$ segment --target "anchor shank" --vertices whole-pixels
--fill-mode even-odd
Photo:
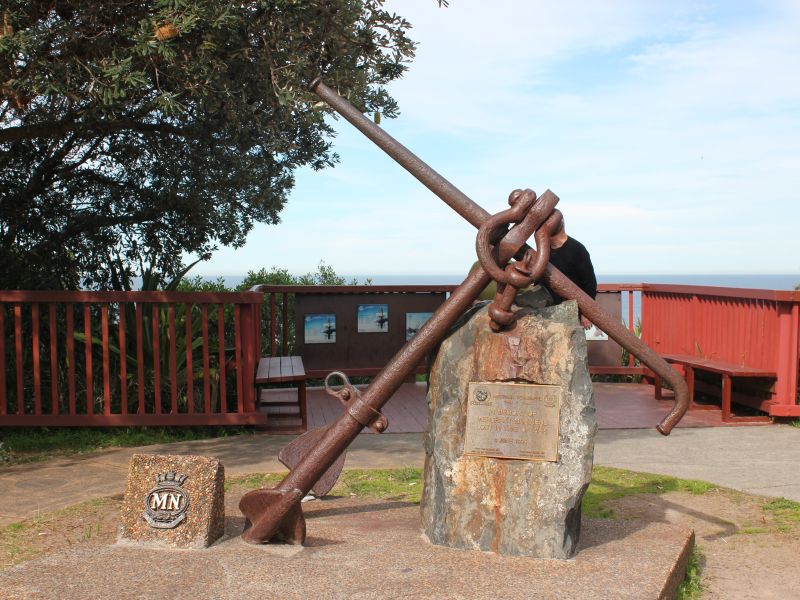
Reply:
[[[436,347],[459,317],[464,313],[492,279],[479,263],[470,272],[464,282],[455,289],[448,300],[439,307],[413,338],[397,352],[371,383],[365,392],[355,403],[368,406],[377,411],[388,401],[407,376]],[[346,410],[328,429],[319,442],[277,487],[283,490],[299,489],[307,492],[357,436],[363,426]],[[552,212],[559,200],[557,196],[548,190],[537,200],[538,210],[529,212],[525,218],[510,229],[498,246],[499,258],[503,263],[508,262],[530,236],[534,234],[544,220]]]
[[[310,84],[310,89],[377,145],[465,219],[478,229],[491,215],[382,129],[366,117],[346,100],[322,82],[319,77]],[[688,409],[689,402],[688,389],[681,375],[657,354],[629,331],[615,323],[596,302],[585,294],[552,265],[548,265],[545,274],[545,282],[555,282],[554,290],[564,298],[576,299],[582,312],[591,320],[651,369],[670,383],[676,392],[674,406],[655,428],[661,433],[667,436]],[[530,246],[523,244],[516,256],[520,257]],[[556,287],[563,283],[563,292]]]
[[[394,356],[356,402],[368,405],[377,411],[388,401],[407,376],[433,349],[449,329],[471,304],[492,279],[478,264],[463,282],[420,329],[418,333]],[[309,490],[336,459],[356,438],[363,426],[350,415],[348,411],[344,411],[328,429],[316,445],[279,485],[278,489],[285,490],[294,489]]]
[[[542,280],[560,296],[576,300],[581,313],[618,343],[629,351],[658,375],[670,383],[675,392],[676,401],[672,409],[655,428],[661,433],[667,436],[688,408],[688,387],[684,378],[643,341],[634,335],[616,319],[603,310],[599,304],[556,268],[548,263]]]
[[[491,215],[394,138],[367,118],[356,108],[317,77],[310,85],[310,89],[373,142],[460,215],[478,229]]]

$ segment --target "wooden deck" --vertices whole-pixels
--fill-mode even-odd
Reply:
[[[600,429],[637,429],[654,427],[672,407],[672,400],[654,400],[654,389],[652,385],[632,384],[594,383],[594,392],[598,424]],[[408,433],[425,431],[428,416],[425,382],[403,384],[382,410],[389,420],[388,433]],[[336,399],[326,394],[323,388],[308,388],[308,428],[319,427],[333,422],[341,413],[341,406]],[[729,425],[722,422],[721,410],[689,410],[677,427],[712,427]],[[296,394],[295,390],[281,390],[266,390],[261,394]],[[366,428],[364,433],[372,433]]]

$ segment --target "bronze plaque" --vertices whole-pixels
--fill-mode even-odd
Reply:
[[[561,397],[563,392],[561,386],[508,383],[470,382],[469,387],[464,454],[478,456],[554,462],[558,460],[559,419]]]

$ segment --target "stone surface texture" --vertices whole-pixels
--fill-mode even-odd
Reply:
[[[205,548],[212,544],[224,534],[225,523],[224,486],[224,468],[218,459],[199,456],[156,455],[134,454],[130,460],[126,489],[120,517],[121,521],[120,542],[136,542],[184,548]],[[157,482],[157,475],[169,472],[187,475],[182,487],[190,498],[185,520],[172,529],[159,529],[150,526],[143,516],[146,498]]]
[[[682,579],[693,538],[691,532],[673,525],[635,521],[586,520],[579,554],[571,561],[542,560],[459,550],[423,543],[419,536],[420,516],[418,507],[407,503],[345,498],[303,504],[310,525],[306,547],[272,544],[261,546],[247,544],[238,537],[244,522],[233,501],[229,503],[227,539],[205,550],[170,550],[131,545],[90,546],[79,544],[63,551],[0,572],[0,596],[5,600],[35,598],[65,600],[95,598],[121,600],[164,597],[173,600],[264,598],[307,600],[311,598],[338,599],[492,599],[636,600],[674,597],[675,585]]]
[[[485,306],[478,310],[442,343],[431,370],[428,400],[430,409],[429,430],[426,437],[425,485],[422,502],[422,526],[425,536],[434,544],[457,548],[490,551],[506,555],[561,559],[573,557],[579,540],[581,500],[591,478],[593,446],[596,423],[591,382],[586,361],[586,339],[578,320],[577,304],[572,301],[545,308],[516,307],[517,323],[511,330],[493,334]],[[463,455],[468,389],[470,381],[509,382],[563,386],[557,462],[539,462]]]

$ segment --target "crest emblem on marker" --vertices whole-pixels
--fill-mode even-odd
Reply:
[[[483,402],[488,398],[488,394],[487,390],[478,388],[475,393],[475,400],[479,402]]]
[[[157,483],[148,493],[145,498],[145,509],[142,515],[151,527],[161,529],[170,529],[175,527],[185,520],[189,504],[189,494],[181,487],[188,476],[167,471],[156,476]]]

